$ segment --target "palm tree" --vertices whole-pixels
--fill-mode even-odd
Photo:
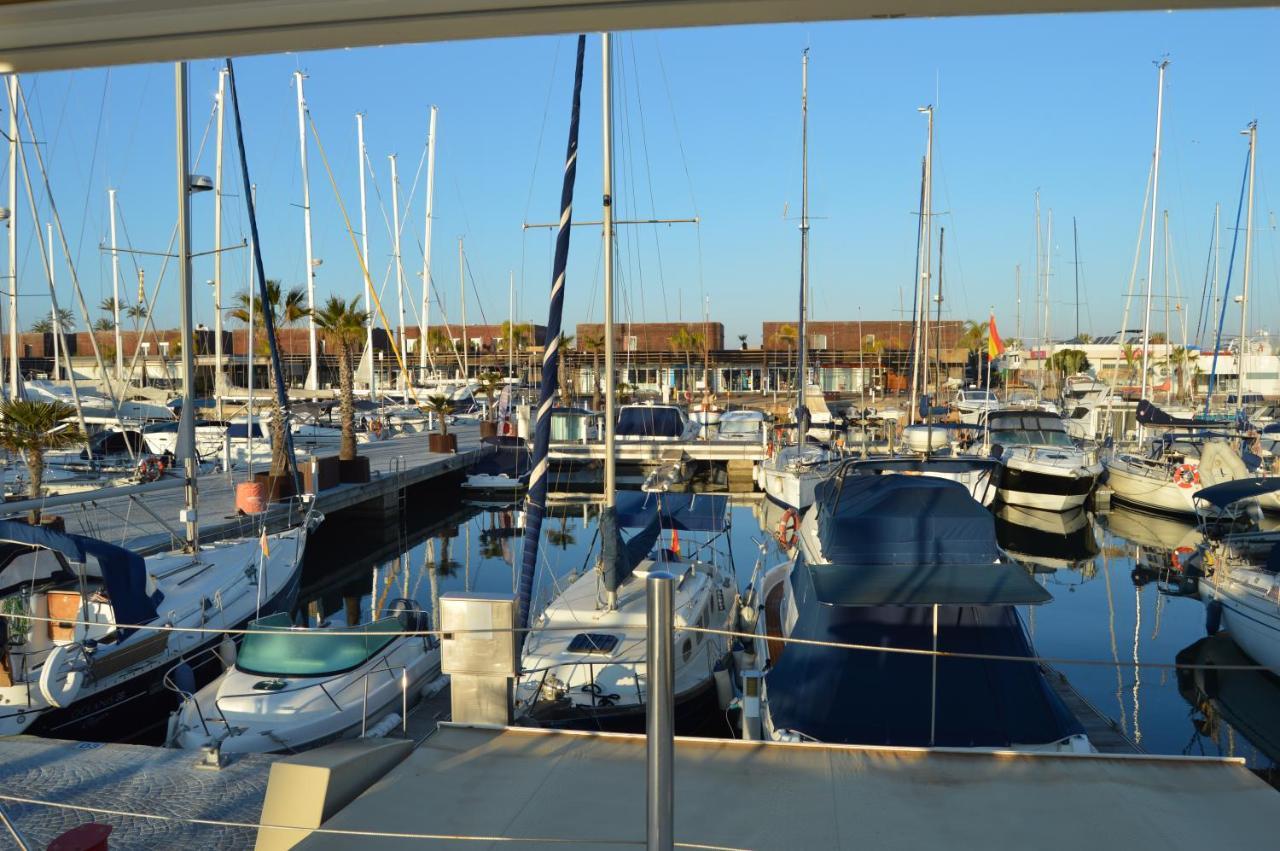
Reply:
[[[46,316],[34,321],[30,328],[31,332],[41,334],[51,333],[53,330],[53,324],[50,317]]]
[[[1171,350],[1167,360],[1175,375],[1176,387],[1176,396],[1180,400],[1184,397],[1184,376],[1189,357],[1185,348],[1181,346],[1174,346]]]
[[[559,338],[558,379],[562,404],[566,407],[572,405],[572,389],[566,379],[567,371],[567,350],[573,343],[574,339],[573,335],[566,335],[562,333]]]
[[[495,371],[486,371],[477,377],[480,384],[480,388],[486,397],[487,405],[488,419],[496,421],[496,410],[494,403],[495,396],[503,386],[503,376]]]
[[[581,337],[580,344],[583,349],[592,353],[593,388],[592,393],[592,410],[600,410],[601,379],[599,357],[604,348],[605,340],[603,334],[588,334]]]
[[[145,320],[148,315],[148,308],[142,304],[128,305],[125,309],[126,316],[134,321],[135,327],[140,320]]]
[[[104,317],[95,320],[92,327],[95,332],[108,332],[114,330],[114,324],[112,320]]]
[[[740,349],[745,351],[747,348],[747,342],[748,334],[739,334],[738,339],[740,343]]]
[[[24,454],[30,479],[29,496],[33,499],[41,498],[45,452],[52,450],[69,449],[84,442],[86,438],[77,423],[69,420],[75,413],[74,407],[59,401],[31,401],[20,399],[4,399],[0,404],[0,446],[10,452]],[[31,511],[31,524],[40,524],[40,509]]]
[[[265,282],[267,308],[277,329],[294,323],[308,315],[305,290],[299,285],[285,292],[278,280],[269,279]],[[284,476],[289,468],[289,459],[285,456],[286,439],[284,418],[277,397],[274,370],[268,369],[268,386],[272,392],[270,405],[272,458],[270,474],[277,477]],[[246,290],[235,295],[233,300],[236,305],[228,314],[230,318],[252,325],[265,341],[264,312],[263,298],[252,298]],[[254,345],[257,341],[251,340],[249,345]]]
[[[796,347],[798,339],[798,330],[794,325],[784,324],[777,329],[773,336],[773,342],[783,344],[787,349],[788,354],[787,365],[787,372],[791,373],[791,352]]]
[[[690,389],[690,383],[692,375],[692,353],[702,347],[703,338],[701,334],[690,331],[688,327],[680,327],[667,341],[674,354],[684,352],[686,362],[685,385],[686,391]]]
[[[1120,350],[1128,373],[1129,381],[1132,382],[1136,373],[1137,368],[1137,364],[1140,358],[1140,353],[1132,344],[1125,342]]]
[[[339,460],[352,462],[357,456],[355,428],[354,388],[352,354],[362,344],[369,315],[359,308],[359,296],[347,303],[339,296],[331,295],[321,308],[314,313],[315,325],[337,346],[338,354],[340,399],[341,441]]]
[[[438,430],[441,436],[448,436],[448,431],[447,417],[452,413],[452,404],[448,396],[440,394],[427,397],[424,407],[437,415]]]
[[[986,324],[971,320],[964,320],[960,340],[970,353],[976,353],[981,351],[985,338],[987,329]]]

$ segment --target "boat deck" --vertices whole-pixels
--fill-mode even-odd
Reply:
[[[1049,849],[1161,847],[1167,849],[1268,846],[1274,839],[1274,822],[1280,815],[1280,797],[1237,760],[1172,757],[1039,754],[788,744],[677,738],[675,752],[675,841],[719,848],[951,848],[1027,847]],[[436,835],[436,848],[475,848],[475,837],[493,837],[520,847],[562,844],[601,849],[643,843],[645,835],[645,740],[643,736],[445,725],[372,787],[323,824],[324,829]],[[353,836],[313,833],[296,847],[310,851],[352,848]],[[378,848],[420,848],[420,838],[379,838]]]

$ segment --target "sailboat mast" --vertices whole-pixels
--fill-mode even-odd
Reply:
[[[1079,311],[1080,304],[1079,289],[1079,269],[1078,246],[1078,230],[1076,217],[1074,215],[1072,219],[1073,231],[1073,260],[1074,274],[1075,304],[1075,340],[1080,343],[1080,334]]]
[[[10,330],[9,341],[9,370],[10,398],[18,398],[20,391],[20,375],[18,355],[17,268],[17,185],[19,134],[17,114],[19,79],[15,73],[7,77],[9,109],[8,198],[9,215],[6,222],[7,228],[8,265],[7,270],[8,290],[8,314]]]
[[[400,352],[405,352],[405,320],[403,293],[404,287],[403,267],[401,249],[401,236],[398,175],[396,154],[388,155],[390,165],[393,226],[393,245],[397,290],[397,299],[398,303],[396,336],[397,347]],[[406,376],[401,368],[398,382],[403,401],[407,401],[406,388]]]
[[[1044,328],[1046,357],[1045,364],[1046,371],[1053,354],[1054,344],[1051,323],[1051,308],[1050,287],[1053,244],[1052,245],[1053,211],[1049,209],[1047,216],[1045,247],[1043,292],[1044,306]],[[1047,381],[1042,383],[1042,393],[1044,385]]]
[[[458,257],[461,323],[462,327],[463,359],[463,377],[464,386],[469,380],[470,375],[469,368],[469,353],[470,345],[467,326],[466,307],[464,237],[460,236],[458,240]]]
[[[1164,351],[1166,368],[1169,364],[1171,351],[1170,312],[1169,272],[1170,260],[1169,229],[1169,214],[1167,208],[1163,212],[1163,277],[1164,315]],[[1166,404],[1172,404],[1172,384],[1166,394]]]
[[[1150,327],[1154,266],[1154,251],[1156,232],[1156,215],[1158,200],[1159,169],[1161,150],[1161,134],[1162,128],[1164,79],[1169,60],[1163,59],[1158,66],[1158,91],[1155,138],[1152,173],[1152,189],[1150,203],[1150,223],[1147,272],[1147,289],[1145,303],[1142,343],[1143,347],[1141,369],[1140,399],[1146,399],[1148,387],[1148,374],[1150,339]],[[1143,433],[1143,426],[1139,423],[1139,439]]]
[[[304,234],[308,305],[308,336],[309,366],[305,386],[309,390],[318,389],[318,346],[314,312],[316,307],[315,290],[315,269],[312,238],[307,144],[306,139],[306,122],[307,108],[304,91],[304,74],[299,70],[294,72],[297,100],[304,222]]]
[[[195,552],[198,546],[197,501],[198,497],[194,418],[194,377],[191,258],[190,241],[190,194],[187,63],[178,61],[175,65],[177,159],[177,170],[179,201],[178,210],[181,349],[183,400],[178,447],[184,464],[186,505],[182,515],[185,526],[187,551]]]
[[[604,300],[603,308],[605,371],[605,405],[604,498],[606,508],[611,509],[616,505],[616,467],[615,463],[616,401],[614,325],[614,216],[612,190],[613,180],[613,148],[612,125],[613,121],[612,84],[611,34],[605,31],[602,35],[602,201]]]
[[[1247,324],[1249,289],[1251,278],[1255,172],[1256,155],[1257,123],[1255,119],[1248,127],[1245,132],[1249,139],[1249,177],[1245,237],[1245,248],[1241,310],[1241,325],[1239,349],[1239,362],[1238,401],[1241,409],[1244,409],[1244,395],[1246,391],[1248,331]]]
[[[428,138],[428,151],[426,201],[426,208],[424,230],[422,299],[419,320],[419,369],[425,371],[429,364],[434,370],[434,359],[427,342],[428,333],[430,328],[430,306],[432,233],[435,185],[436,134],[438,107],[432,104],[430,111]]]
[[[120,313],[119,258],[117,249],[116,206],[116,189],[108,189],[110,224],[109,231],[110,235],[112,259],[112,276],[114,344],[116,349],[115,360],[115,377],[117,382],[123,381],[123,352],[121,342]]]
[[[806,368],[808,341],[806,322],[807,317],[808,255],[809,222],[808,217],[807,102],[807,84],[809,51],[807,47],[802,53],[802,96],[801,101],[802,123],[802,186],[800,231],[801,235],[801,253],[799,299],[798,342],[798,353],[796,374],[797,394],[796,420],[797,426],[797,446],[805,445],[808,423],[808,414],[806,406]]]
[[[922,393],[928,394],[929,305],[932,280],[931,272],[932,200],[932,151],[934,130],[933,106],[918,108],[927,118],[927,136],[925,166],[924,193],[921,220],[922,233],[921,248],[921,274],[920,289],[922,354],[921,365]],[[934,400],[930,398],[930,408]]]
[[[221,257],[224,133],[226,70],[220,68],[218,76],[218,88],[216,96],[217,113],[214,200],[214,248],[213,261],[214,265],[213,290],[215,364],[215,377],[214,388],[217,420],[223,421],[223,397],[225,390],[223,366],[222,313],[222,261]],[[118,262],[114,250],[114,240],[115,224],[113,215],[112,227],[113,245],[113,287],[118,276]],[[116,324],[116,339],[117,359],[121,357],[118,318]]]
[[[53,362],[53,380],[56,381],[60,378],[61,372],[60,351],[59,340],[62,334],[62,328],[58,305],[55,299],[51,307],[51,326],[54,357]],[[54,254],[53,227],[52,223],[46,223],[47,240],[47,261],[49,272],[49,280],[51,292],[56,285],[55,276],[56,268]]]
[[[372,301],[372,283],[368,272],[369,262],[366,185],[366,152],[364,128],[364,113],[356,113],[357,131],[361,237],[361,251],[365,273],[364,288],[364,306],[366,314],[366,350],[369,360],[369,389],[371,402],[376,399],[376,359],[373,343],[374,315]]]

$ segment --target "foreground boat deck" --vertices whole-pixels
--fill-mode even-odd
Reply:
[[[767,743],[679,738],[675,754],[675,841],[725,848],[965,848],[1020,847],[1051,849],[1160,847],[1164,849],[1269,846],[1280,811],[1280,797],[1237,760],[1146,756],[1056,755]],[[434,835],[433,848],[475,848],[477,841],[438,839],[443,836],[500,838],[519,847],[573,843],[574,847],[603,849],[642,843],[645,836],[645,741],[643,736],[445,725],[367,791],[323,824],[324,829]],[[352,848],[352,834],[312,834],[297,847],[310,850]],[[420,847],[422,840],[405,837],[376,839],[378,849]]]

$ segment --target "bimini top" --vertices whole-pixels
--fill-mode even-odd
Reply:
[[[1260,496],[1280,490],[1280,477],[1267,477],[1263,478],[1250,478],[1229,480],[1197,491],[1194,495],[1194,499],[1206,502],[1220,509],[1224,509],[1230,505],[1241,500]]]
[[[123,624],[144,624],[158,616],[156,607],[164,597],[159,591],[148,596],[145,560],[135,552],[92,538],[59,532],[17,521],[0,520],[0,594],[6,588],[32,581],[38,563],[26,557],[34,547],[57,553],[88,575],[100,574],[112,606],[116,622]],[[57,573],[56,569],[44,575],[51,577]]]
[[[818,485],[818,532],[826,562],[808,565],[816,601],[831,606],[1023,605],[1044,603],[1052,598],[1020,565],[1004,560],[996,539],[994,519],[958,482],[927,476],[890,475],[845,477],[843,483],[829,480]]]
[[[633,405],[623,407],[619,412],[616,429],[616,435],[626,437],[657,437],[678,438],[684,436],[685,422],[678,407],[667,406]]]

